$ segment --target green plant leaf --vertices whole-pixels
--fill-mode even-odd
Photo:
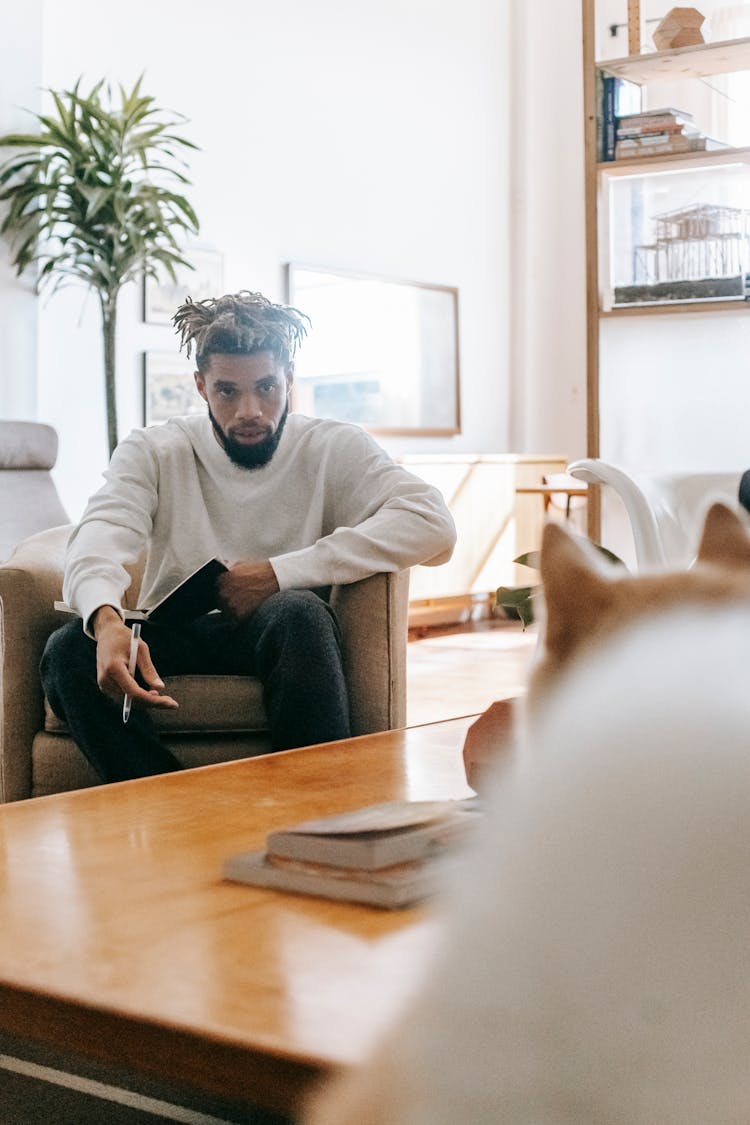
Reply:
[[[183,153],[198,146],[178,132],[185,116],[159,108],[152,97],[142,93],[143,74],[129,91],[120,84],[115,96],[103,77],[84,93],[80,77],[70,89],[48,91],[54,109],[34,116],[39,132],[8,133],[0,137],[0,147],[21,151],[0,162],[0,200],[7,204],[0,231],[11,243],[11,261],[18,273],[33,266],[37,271],[37,285],[54,291],[72,278],[83,282],[98,294],[103,309],[114,310],[117,293],[124,283],[143,274],[174,276],[174,266],[185,262],[178,240],[199,231],[198,217],[181,189],[189,185]],[[111,389],[116,378],[112,362],[105,360],[105,383]],[[110,451],[116,440],[116,419],[107,416]]]
[[[534,586],[516,587],[500,586],[496,592],[496,604],[506,611],[509,615],[520,619],[524,629],[534,621],[534,609],[533,600],[539,588]]]
[[[527,566],[532,569],[539,569],[540,553],[539,551],[530,551],[520,555],[513,560],[514,564]]]
[[[523,565],[539,571],[540,564],[540,550],[526,552],[520,555],[513,560],[514,564]],[[595,548],[598,552],[612,563],[620,566],[625,567],[624,563],[617,555],[607,548],[590,540],[586,539],[585,541]]]

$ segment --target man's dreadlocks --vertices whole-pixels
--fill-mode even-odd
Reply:
[[[247,355],[269,350],[284,365],[288,364],[307,333],[308,317],[295,308],[272,303],[261,294],[244,290],[236,294],[194,302],[189,298],[180,306],[172,319],[180,339],[180,348],[185,347],[187,356],[191,355],[191,346],[195,348],[196,365],[199,372],[205,372],[212,354],[232,354]]]

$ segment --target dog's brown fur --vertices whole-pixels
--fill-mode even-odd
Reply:
[[[602,560],[593,550],[573,539],[559,524],[549,523],[545,526],[540,563],[545,605],[544,635],[538,663],[533,672],[529,692],[541,692],[585,647],[604,641],[620,629],[670,608],[691,604],[720,605],[731,601],[750,599],[750,540],[738,516],[724,505],[717,503],[708,511],[695,565],[689,570],[679,572],[631,574]]]

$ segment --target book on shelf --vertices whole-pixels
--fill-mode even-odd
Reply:
[[[269,833],[264,851],[241,853],[226,859],[222,873],[229,881],[388,908],[401,908],[423,900],[438,891],[448,867],[477,821],[477,799],[463,801],[391,802],[305,822]]]
[[[628,137],[645,137],[664,134],[677,135],[699,135],[699,131],[689,122],[667,122],[669,123],[631,125],[627,126],[618,123],[617,132],[617,139]]]
[[[620,115],[618,125],[620,130],[634,128],[657,129],[663,126],[667,127],[679,124],[692,125],[693,121],[693,113],[669,107],[635,113]]]
[[[597,147],[599,161],[610,161],[614,159],[618,116],[627,113],[641,100],[638,87],[624,79],[607,74],[597,68]]]
[[[652,109],[642,109],[628,113],[623,113],[623,118],[632,119],[649,118],[667,115],[692,119],[693,116],[691,112],[683,109],[671,106],[664,107],[656,107]]]
[[[708,137],[700,136],[680,136],[666,135],[662,137],[645,139],[627,138],[616,142],[616,160],[623,160],[651,156],[655,156],[717,150],[728,147],[723,143]]]
[[[616,132],[617,128],[616,99],[616,87],[617,79],[610,75],[604,75],[602,81],[602,116],[603,122],[602,153],[601,160],[606,161],[611,161],[615,159]]]
[[[153,621],[164,624],[178,624],[190,621],[217,608],[217,578],[229,568],[220,560],[212,558],[193,571],[179,583],[155,605],[147,609],[123,610],[125,619],[131,621]],[[54,605],[55,609],[65,612],[72,612],[67,603],[56,601]]]

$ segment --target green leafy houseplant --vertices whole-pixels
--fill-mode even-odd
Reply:
[[[540,592],[542,587],[536,585],[514,587],[500,586],[496,592],[496,605],[504,610],[508,616],[519,619],[524,629],[534,621],[534,601]],[[526,566],[534,570],[539,570],[540,553],[536,551],[524,553],[513,560],[514,564]],[[624,567],[622,560],[614,553],[599,544],[592,544],[604,557],[614,564]]]
[[[163,269],[175,281],[174,265],[190,265],[179,251],[182,237],[199,231],[198,219],[185,197],[172,188],[187,184],[181,152],[198,147],[173,131],[185,118],[157,108],[152,97],[141,94],[142,75],[129,93],[119,85],[119,105],[114,104],[112,94],[102,78],[86,96],[80,92],[80,78],[71,90],[50,91],[56,112],[36,115],[41,132],[0,136],[0,145],[18,150],[0,165],[0,200],[9,205],[0,232],[11,239],[11,259],[19,275],[34,262],[38,268],[38,289],[50,284],[52,293],[68,278],[81,280],[98,295],[102,314],[107,432],[110,455],[117,442],[115,343],[118,297],[122,286],[143,274],[156,278]]]

